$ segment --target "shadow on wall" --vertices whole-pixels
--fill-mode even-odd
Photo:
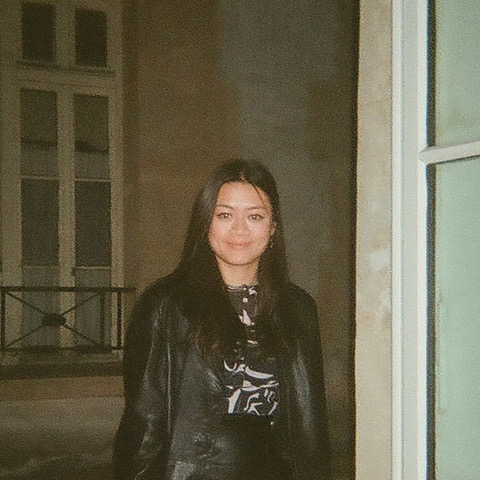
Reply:
[[[169,273],[176,265],[180,256],[191,206],[200,186],[214,167],[224,160],[238,155],[237,135],[238,98],[224,77],[220,63],[221,37],[221,13],[216,2],[179,2],[175,0],[165,0],[160,2],[126,2],[126,50],[125,73],[127,94],[125,100],[125,214],[126,228],[125,261],[126,283],[141,290],[160,276]]]
[[[111,462],[113,438],[123,409],[123,399],[116,397],[96,397],[92,398],[29,401],[5,401],[0,403],[0,423],[3,427],[0,431],[0,480],[111,480]]]
[[[323,347],[330,436],[333,452],[333,471],[350,479],[355,478],[355,390],[354,367],[355,317],[355,233],[356,227],[355,190],[355,154],[356,148],[355,101],[353,95],[354,73],[343,73],[350,76],[349,81],[334,83],[323,82],[313,85],[310,92],[311,108],[309,123],[309,148],[311,157],[317,159],[321,166],[323,187],[319,192],[319,202],[322,206],[321,231],[318,237],[319,253],[318,309]],[[353,54],[343,67],[343,72],[355,72]]]

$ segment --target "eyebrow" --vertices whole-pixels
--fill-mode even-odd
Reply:
[[[247,210],[256,210],[260,209],[263,210],[267,210],[267,208],[262,205],[257,205],[259,206],[253,206],[247,207]],[[215,208],[221,207],[231,209],[236,209],[233,206],[225,204],[217,204],[216,203]]]

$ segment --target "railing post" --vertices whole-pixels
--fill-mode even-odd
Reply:
[[[100,295],[100,342],[99,342],[102,347],[104,347],[105,343],[105,292],[102,291]]]
[[[0,339],[0,347],[2,351],[4,350],[6,343],[6,294],[5,290],[1,289],[1,293],[0,318],[1,327],[0,325],[1,332],[0,333],[1,338]]]
[[[122,321],[123,311],[122,292],[118,290],[117,295],[117,343],[116,347],[117,349],[121,349],[123,345],[122,344]]]

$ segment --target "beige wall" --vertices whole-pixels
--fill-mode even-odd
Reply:
[[[219,71],[220,31],[217,2],[182,2],[168,1],[152,2],[141,0],[134,2],[126,2],[125,43],[126,113],[125,117],[126,177],[127,182],[126,223],[126,283],[141,289],[160,276],[169,272],[175,266],[180,254],[190,206],[205,175],[222,160],[234,155],[236,142],[235,119],[235,101]]]
[[[356,392],[357,434],[356,438],[357,480],[386,480],[391,478],[391,285],[391,210],[391,98],[392,94],[391,79],[391,2],[387,0],[362,0],[360,14],[360,52],[358,110],[357,227],[357,302],[356,323],[357,327],[356,350]]]
[[[350,476],[353,471],[354,417],[353,353],[354,325],[354,240],[355,102],[357,41],[355,1],[303,1],[293,9],[290,0],[280,0],[274,5],[248,0],[242,2],[218,1],[192,2],[138,0],[126,3],[126,174],[127,181],[126,222],[126,283],[141,289],[159,276],[170,272],[178,261],[190,208],[197,189],[214,165],[230,157],[259,158],[269,166],[277,178],[283,202],[292,278],[317,298],[324,344],[331,432],[338,470]]]

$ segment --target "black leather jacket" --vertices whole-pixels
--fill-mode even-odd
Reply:
[[[223,394],[222,377],[219,363],[205,361],[192,342],[188,341],[189,321],[182,312],[175,290],[179,285],[172,275],[160,280],[144,293],[135,310],[128,329],[124,362],[125,410],[117,433],[114,450],[114,471],[116,480],[185,480],[190,479],[235,480],[251,480],[241,474],[242,445],[237,444],[235,439],[219,420],[222,416],[220,398]],[[282,296],[282,302],[286,307],[283,311],[294,329],[292,350],[293,354],[288,361],[281,362],[281,407],[273,428],[283,455],[287,457],[292,469],[292,480],[325,480],[329,478],[329,452],[322,358],[315,303],[309,295],[297,286],[289,284]],[[210,465],[224,465],[223,474],[206,474]]]

